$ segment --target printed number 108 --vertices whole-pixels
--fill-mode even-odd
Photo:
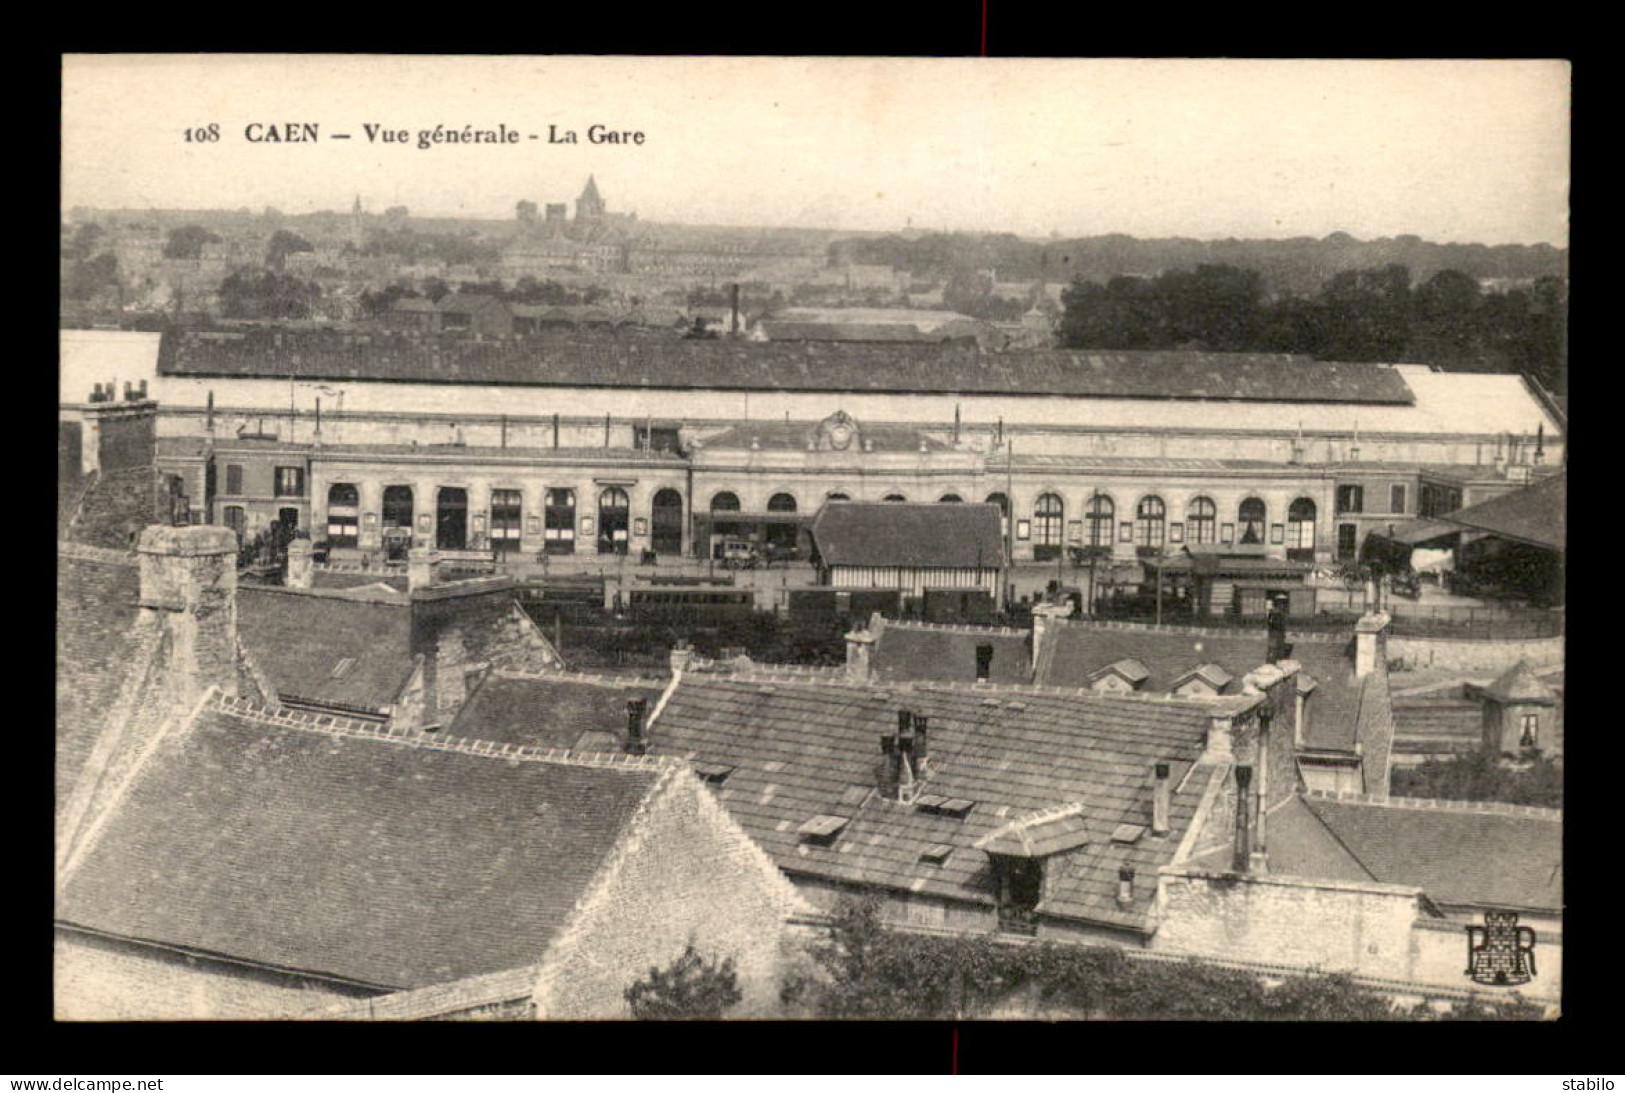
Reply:
[[[195,128],[186,129],[184,133],[186,142],[217,142],[220,138],[220,131],[218,123],[211,123],[206,126]]]

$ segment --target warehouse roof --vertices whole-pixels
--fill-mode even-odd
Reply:
[[[891,502],[870,503],[838,501],[824,504],[809,529],[818,555],[826,566],[995,569],[1003,565],[1002,512],[997,504],[965,503],[956,504]]]

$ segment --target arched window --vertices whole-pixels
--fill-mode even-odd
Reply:
[[[777,520],[770,520],[766,527],[766,541],[777,548],[789,549],[795,547],[800,522],[782,517]],[[790,494],[781,492],[773,495],[768,499],[767,508],[769,513],[794,514],[797,509],[796,499]]]
[[[837,491],[828,493],[825,500],[834,501],[846,501],[850,500],[849,495],[843,492]]]
[[[1064,504],[1059,494],[1045,493],[1036,498],[1033,513],[1034,560],[1047,560],[1058,556],[1061,548],[1064,528]]]
[[[957,493],[947,493],[938,498],[938,503],[962,503],[962,498]]]
[[[1316,535],[1317,508],[1313,500],[1306,498],[1298,498],[1291,503],[1288,510],[1287,537],[1287,553],[1290,560],[1313,560]]]
[[[333,483],[328,492],[328,538],[333,547],[354,548],[358,546],[359,532],[359,491],[355,485],[346,483]]]
[[[1134,539],[1135,546],[1159,551],[1164,545],[1166,525],[1166,508],[1162,499],[1154,494],[1141,499],[1136,508]]]
[[[729,491],[722,491],[713,495],[710,504],[711,514],[740,511],[740,503],[737,495]],[[720,519],[712,515],[712,534],[722,536],[735,536],[743,534],[742,525],[735,521]]]
[[[1086,509],[1086,518],[1088,545],[1095,547],[1110,547],[1114,540],[1115,505],[1110,497],[1097,495],[1092,497]]]
[[[658,554],[680,554],[682,549],[683,500],[681,493],[672,488],[663,488],[654,495],[651,505],[651,548]]]
[[[628,548],[630,503],[627,493],[619,487],[608,487],[602,491],[599,498],[598,526],[598,553],[603,554],[625,554]]]
[[[882,502],[906,502],[906,497],[900,493],[889,493],[882,498]]]
[[[1216,505],[1209,497],[1198,497],[1192,501],[1187,510],[1185,535],[1187,542],[1196,544],[1213,543],[1217,542],[1217,532]]]
[[[1007,496],[1002,492],[989,493],[984,502],[996,504],[1000,507],[1001,513],[1007,517],[1009,512],[1009,502]]]
[[[565,555],[574,553],[575,548],[576,500],[575,490],[556,488],[546,490],[544,512],[544,552],[550,555]]]
[[[1255,497],[1242,500],[1238,510],[1239,540],[1240,544],[1262,545],[1265,541],[1267,514],[1265,502],[1261,499]]]
[[[504,554],[519,552],[521,546],[522,516],[522,491],[511,489],[496,489],[491,492],[490,535],[493,549]]]

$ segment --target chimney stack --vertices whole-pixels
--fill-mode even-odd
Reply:
[[[679,676],[688,669],[692,661],[693,651],[685,639],[672,648],[669,658],[670,671],[674,677]]]
[[[923,774],[925,765],[928,758],[928,717],[916,714],[913,718],[914,740],[914,754],[917,769]]]
[[[154,620],[168,632],[171,642],[171,692],[182,706],[195,701],[208,687],[217,686],[225,695],[237,695],[236,566],[238,546],[235,534],[229,528],[201,525],[180,527],[153,525],[141,532],[137,548],[140,561],[139,611],[143,618]]]
[[[1233,872],[1248,873],[1251,862],[1252,850],[1252,798],[1251,787],[1253,770],[1250,765],[1241,764],[1234,767],[1237,790],[1236,807],[1235,842],[1233,857]]]
[[[1059,621],[1070,616],[1071,608],[1070,604],[1037,603],[1032,607],[1032,664],[1037,665],[1040,661],[1041,651]]]
[[[872,678],[872,656],[876,638],[868,630],[858,629],[845,635],[846,649],[846,677],[850,682],[865,683],[870,682]]]
[[[1118,905],[1126,906],[1132,903],[1134,891],[1135,870],[1129,867],[1121,867],[1119,871],[1119,880],[1117,896]]]
[[[1357,678],[1364,678],[1373,672],[1378,665],[1386,663],[1386,631],[1391,619],[1386,612],[1374,612],[1363,615],[1355,625],[1355,674]]]
[[[627,711],[628,723],[625,750],[631,755],[643,755],[647,753],[647,742],[645,732],[645,717],[648,699],[640,697],[627,700]]]
[[[1290,657],[1291,647],[1286,641],[1286,625],[1287,613],[1280,596],[1270,598],[1267,616],[1268,639],[1266,663],[1274,664]]]
[[[900,778],[900,757],[897,740],[894,733],[884,733],[879,740],[883,757],[879,787],[882,796],[888,799],[895,799]]]
[[[434,573],[439,560],[439,552],[429,547],[412,547],[408,553],[408,579],[410,592],[428,588],[434,584]]]
[[[295,589],[308,589],[312,587],[314,559],[312,542],[308,539],[303,537],[290,540],[287,547],[287,563],[284,586]]]
[[[1157,761],[1154,765],[1154,777],[1152,803],[1152,834],[1156,836],[1166,836],[1170,830],[1170,812],[1171,794],[1170,763]]]

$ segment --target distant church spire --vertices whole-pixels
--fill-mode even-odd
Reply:
[[[605,203],[598,190],[594,176],[590,176],[576,204],[576,220],[601,220],[605,212]]]
[[[361,250],[364,241],[363,228],[363,219],[362,204],[358,193],[354,200],[351,219],[351,241],[356,250]]]

